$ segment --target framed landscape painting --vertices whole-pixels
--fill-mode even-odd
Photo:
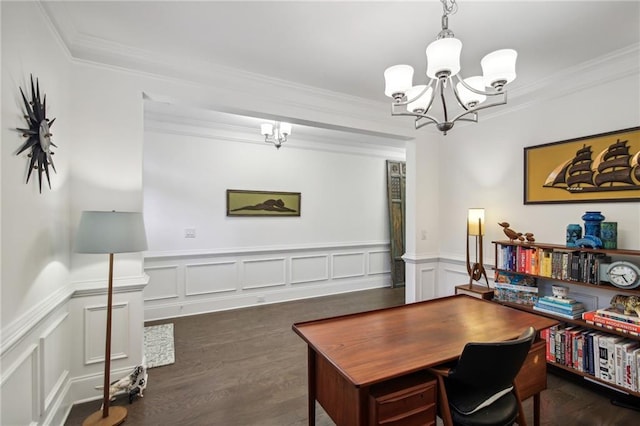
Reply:
[[[300,216],[301,200],[301,193],[297,192],[282,192],[239,190],[227,190],[227,216]]]
[[[640,126],[622,130],[524,148],[524,204],[605,202],[640,202]]]

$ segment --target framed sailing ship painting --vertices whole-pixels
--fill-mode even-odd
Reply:
[[[640,202],[640,126],[616,131],[524,148],[524,204],[599,202]]]

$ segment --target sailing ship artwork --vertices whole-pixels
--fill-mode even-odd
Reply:
[[[534,147],[525,148],[525,203],[613,201],[640,201],[640,127],[622,131]]]

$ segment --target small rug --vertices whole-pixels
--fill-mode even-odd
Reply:
[[[173,323],[152,326],[144,327],[144,353],[146,360],[147,368],[151,368],[173,364],[175,361],[174,338],[174,327]]]

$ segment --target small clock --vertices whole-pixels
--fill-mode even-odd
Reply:
[[[617,287],[625,289],[632,289],[638,287],[640,284],[640,267],[630,262],[624,261],[616,261],[609,264],[600,264],[601,270],[600,276],[601,280],[606,281]]]

